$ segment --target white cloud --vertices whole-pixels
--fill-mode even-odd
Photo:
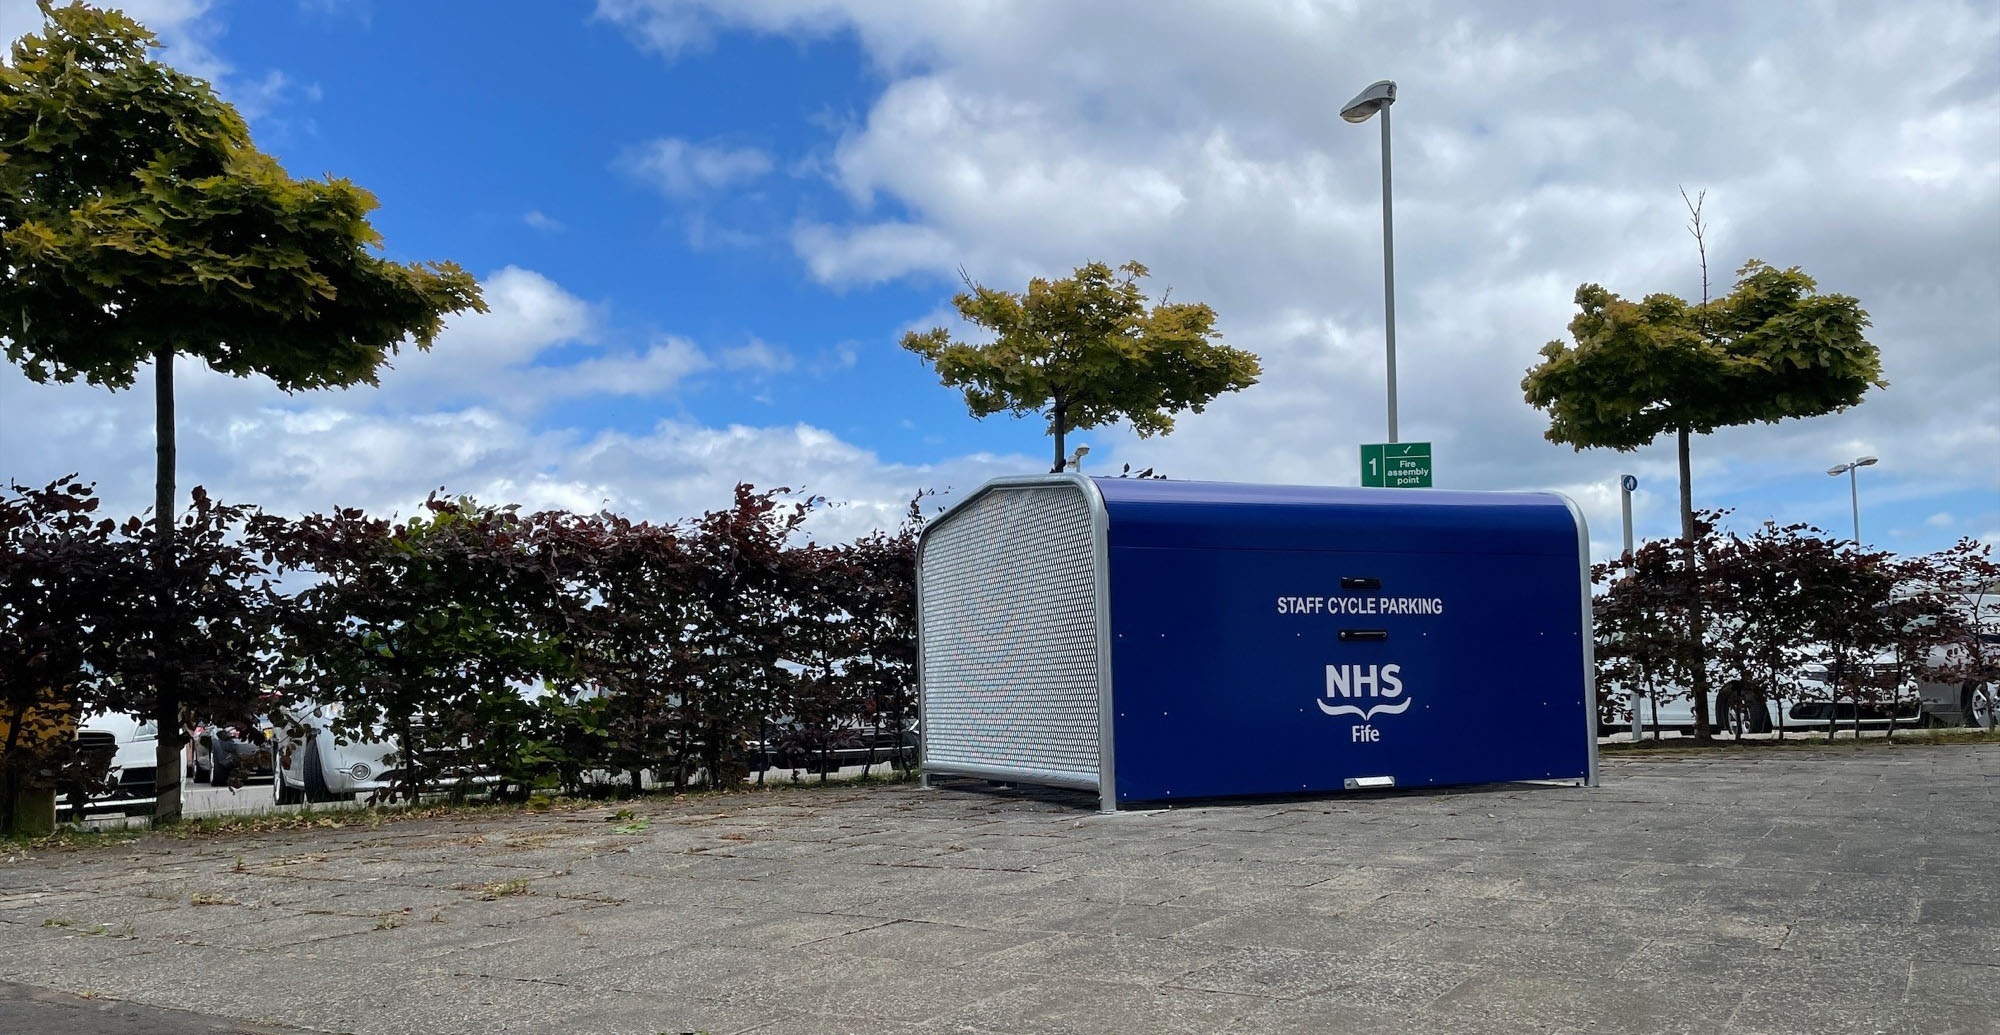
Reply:
[[[629,150],[620,157],[618,164],[625,172],[648,183],[669,197],[687,198],[759,178],[772,170],[773,164],[768,155],[756,148],[694,143],[678,138],[659,138]]]
[[[408,513],[434,488],[529,508],[610,509],[654,520],[676,520],[726,503],[736,481],[822,494],[836,504],[811,522],[812,535],[836,539],[899,523],[910,496],[920,488],[964,490],[999,474],[1031,470],[1034,462],[1019,456],[974,455],[936,464],[895,464],[809,424],[709,428],[686,420],[664,420],[641,434],[536,428],[506,410],[481,406],[395,409],[367,389],[285,396],[259,381],[222,377],[184,360],[177,367],[181,496],[198,483],[223,500],[255,502],[278,514],[357,505],[377,514]],[[145,390],[111,393],[81,385],[35,386],[12,369],[0,371],[0,439],[8,444],[9,478],[36,485],[77,469],[96,479],[111,514],[137,513],[151,500],[151,397]],[[590,374],[570,374],[572,388],[617,391],[611,363]],[[657,357],[676,348],[671,342],[646,354]],[[15,444],[33,443],[32,456]]]
[[[523,222],[530,227],[548,232],[561,232],[567,229],[566,224],[550,216],[539,210],[531,210],[522,215]]]
[[[1402,80],[1394,115],[1402,437],[1436,442],[1441,486],[1566,489],[1586,506],[1600,551],[1617,540],[1615,475],[1636,473],[1641,535],[1675,527],[1674,461],[1669,443],[1624,455],[1551,446],[1515,386],[1542,342],[1564,333],[1576,284],[1591,279],[1626,293],[1699,291],[1676,188],[1708,188],[1717,281],[1747,257],[1798,264],[1869,307],[1893,387],[1848,414],[1708,435],[1694,446],[1697,502],[1846,529],[1848,495],[1818,472],[1865,452],[1884,458],[1862,481],[1862,508],[1913,508],[1878,526],[1914,528],[1950,507],[1966,528],[1992,529],[2000,493],[2000,439],[2000,74],[2000,16],[1990,6],[1934,0],[1891,8],[1703,3],[1673,10],[1293,4],[908,4],[861,0],[601,0],[597,13],[670,58],[731,30],[853,40],[884,84],[861,118],[829,122],[830,144],[798,165],[828,178],[849,207],[796,214],[789,243],[810,276],[836,289],[908,278],[950,294],[958,271],[1008,285],[1093,260],[1143,259],[1178,298],[1212,302],[1227,338],[1264,356],[1264,383],[1185,418],[1174,436],[1144,441],[1108,428],[1088,433],[1094,470],[1153,466],[1175,477],[1353,483],[1356,444],[1382,437],[1378,127],[1341,124],[1333,106],[1376,77]],[[508,268],[487,279],[491,316],[459,318],[431,355],[404,354],[379,391],[280,396],[250,382],[186,373],[185,475],[279,507],[405,504],[434,483],[535,504],[618,505],[668,517],[720,502],[736,476],[790,482],[805,472],[888,521],[909,488],[1046,468],[1040,456],[906,462],[929,454],[914,432],[889,459],[807,426],[710,428],[675,420],[634,435],[538,427],[548,399],[665,392],[706,369],[766,370],[797,361],[663,337],[638,350],[605,343],[596,307],[534,272]],[[0,373],[0,417],[11,474],[130,471],[122,498],[144,501],[150,415],[141,394],[31,386]],[[620,165],[674,199],[694,202],[771,174],[773,159],[755,147],[663,137],[631,152]],[[204,3],[182,0],[141,15],[198,61],[215,32]],[[742,244],[695,215],[688,236],[708,247]],[[943,307],[909,323],[962,325]]]
[[[817,280],[831,284],[876,283],[916,272],[944,268],[958,252],[954,243],[936,229],[897,221],[847,228],[818,224],[802,224],[793,231],[793,244]]]
[[[753,339],[742,346],[721,350],[718,355],[721,365],[727,369],[741,371],[747,370],[762,373],[778,373],[791,370],[795,365],[795,360],[789,351],[780,346],[775,346],[758,339]]]
[[[709,368],[713,364],[694,343],[675,336],[669,336],[641,353],[612,353],[561,366],[536,366],[527,373],[533,384],[528,390],[540,394],[544,399],[597,396],[647,396],[659,394],[675,387],[687,376]]]
[[[258,378],[227,378],[185,358],[176,365],[181,488],[203,483],[227,498],[254,501],[284,513],[338,505],[403,506],[441,484],[488,496],[496,485],[543,487],[531,503],[555,501],[554,476],[576,461],[579,432],[534,429],[536,415],[556,400],[668,395],[687,377],[714,365],[698,346],[683,338],[665,335],[640,350],[600,346],[595,310],[541,274],[510,266],[486,277],[481,284],[491,312],[455,317],[427,354],[407,350],[381,376],[381,387],[285,395]],[[150,500],[152,410],[147,371],[133,391],[109,392],[83,384],[35,385],[10,366],[0,372],[0,439],[7,461],[4,477],[37,484],[74,470],[101,479],[114,511],[133,512]]]
[[[1594,280],[1626,294],[1700,291],[1677,188],[1707,189],[1714,279],[1721,288],[1748,257],[1804,266],[1827,289],[1862,298],[1892,386],[1849,413],[1705,436],[1694,447],[1697,502],[1845,527],[1845,503],[1810,477],[1861,448],[1885,458],[1863,493],[1875,502],[1935,500],[1911,524],[1957,492],[1979,510],[2000,508],[2000,464],[1934,462],[1934,457],[2000,456],[2000,84],[2000,14],[1989,5],[1941,0],[1889,8],[1701,3],[1669,10],[1260,3],[903,5],[860,0],[615,0],[598,10],[668,56],[726,30],[854,40],[886,83],[862,119],[842,123],[821,168],[852,205],[845,218],[819,210],[795,227],[791,245],[811,276],[835,288],[911,277],[953,291],[957,269],[1009,286],[1093,259],[1141,258],[1178,297],[1213,303],[1227,338],[1264,356],[1264,383],[1184,420],[1173,437],[1143,442],[1124,432],[1094,432],[1101,457],[1186,477],[1355,482],[1355,444],[1383,436],[1378,125],[1342,124],[1334,108],[1371,79],[1395,76],[1396,228],[1402,437],[1436,441],[1440,484],[1484,488],[1608,485],[1629,470],[1659,493],[1640,534],[1669,532],[1675,524],[1671,443],[1625,455],[1552,446],[1516,386],[1543,341],[1564,335],[1576,284]],[[1616,528],[1615,500],[1593,490],[1584,501],[1598,529]]]

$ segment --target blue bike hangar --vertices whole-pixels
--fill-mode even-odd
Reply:
[[[923,771],[1095,791],[1102,809],[1205,798],[1540,780],[1597,782],[1587,529],[1577,507],[1561,494],[1262,485],[1106,478],[1062,474],[997,479],[957,502],[925,528],[917,548]]]

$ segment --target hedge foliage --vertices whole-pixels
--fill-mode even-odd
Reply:
[[[803,541],[802,523],[824,500],[739,484],[730,506],[673,524],[652,524],[609,513],[523,512],[434,494],[414,517],[392,521],[349,508],[291,519],[214,501],[198,488],[179,522],[170,577],[155,575],[147,521],[102,519],[93,489],[71,477],[39,489],[15,485],[0,502],[0,694],[0,766],[11,779],[60,783],[63,738],[32,735],[89,712],[154,713],[154,688],[175,676],[188,702],[183,722],[322,724],[344,739],[391,740],[402,745],[400,794],[411,795],[472,771],[499,777],[505,790],[611,781],[728,785],[771,767],[821,771],[843,760],[911,766],[914,718],[914,547],[921,516],[915,500],[902,527],[837,545]],[[155,608],[173,606],[181,635],[162,643]]]

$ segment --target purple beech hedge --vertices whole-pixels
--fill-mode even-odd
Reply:
[[[640,784],[732,786],[771,768],[825,772],[842,763],[905,768],[914,765],[915,542],[922,515],[915,499],[903,525],[846,543],[803,542],[802,524],[823,499],[739,484],[730,506],[668,525],[559,510],[528,513],[434,493],[410,519],[382,519],[351,508],[290,519],[212,500],[198,487],[177,523],[176,556],[162,575],[151,563],[150,519],[105,520],[91,486],[71,476],[39,489],[14,484],[0,502],[0,725],[0,775],[12,784],[73,785],[80,780],[66,737],[46,735],[65,718],[103,711],[154,714],[154,688],[173,677],[185,695],[181,723],[278,720],[301,731],[308,716],[344,739],[395,739],[405,777],[394,794],[407,797],[473,772],[498,777],[500,795],[553,785],[569,789]]]
[[[1705,664],[1720,704],[1716,729],[1740,731],[1769,701],[1778,704],[1775,732],[1783,736],[1791,705],[1802,702],[1849,703],[1855,729],[1865,714],[1893,715],[1913,703],[1919,682],[1990,682],[2000,677],[2000,649],[1983,641],[1969,602],[1983,591],[1989,636],[2000,579],[1990,546],[1968,539],[1931,554],[1907,557],[1862,548],[1808,525],[1763,523],[1747,535],[1720,530],[1726,510],[1698,513],[1694,548],[1698,577],[1691,583],[1685,574],[1688,552],[1681,540],[1648,540],[1626,556],[1593,567],[1599,729],[1615,733],[1631,724],[1631,689],[1642,691],[1642,709],[1686,698],[1694,664]],[[1702,641],[1693,643],[1687,619],[1691,584],[1701,593]],[[1816,721],[1803,728],[1824,731],[1830,723]]]

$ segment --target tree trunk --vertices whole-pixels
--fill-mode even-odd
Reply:
[[[1689,453],[1689,431],[1682,427],[1677,434],[1677,445],[1682,536],[1684,540],[1688,602],[1688,634],[1690,638],[1692,695],[1695,737],[1698,742],[1708,742],[1710,734],[1702,599],[1697,557],[1696,532],[1691,496],[1691,469]]]
[[[1054,465],[1051,473],[1062,473],[1066,467],[1064,450],[1066,426],[1066,407],[1062,402],[1055,402],[1052,411],[1052,420],[1054,431]]]
[[[176,475],[175,410],[173,380],[173,349],[163,345],[155,351],[156,421],[155,572],[158,594],[157,626],[153,631],[157,677],[155,715],[157,728],[154,827],[177,824],[181,818],[181,761],[183,720],[179,679],[170,656],[177,621],[173,581]]]
[[[14,754],[20,742],[22,725],[29,707],[25,704],[17,704],[8,727],[6,742],[0,749],[0,762],[5,762],[4,779],[0,779],[0,834],[14,834],[17,815],[18,799],[22,789],[19,778],[19,766],[15,763]]]

